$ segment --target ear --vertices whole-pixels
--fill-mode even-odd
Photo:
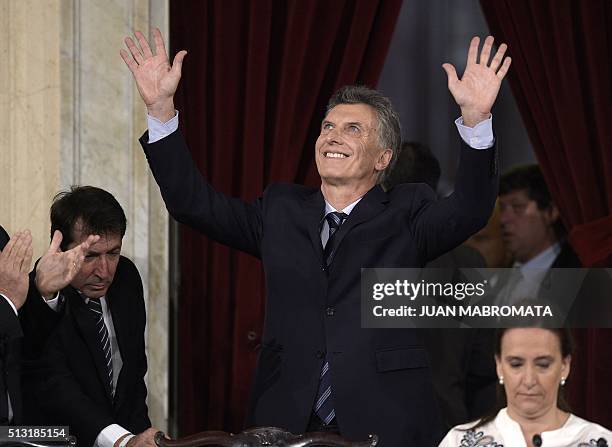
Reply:
[[[548,211],[549,213],[550,222],[553,223],[557,221],[560,217],[560,215],[558,207],[553,203],[551,203]]]
[[[503,376],[504,374],[503,375],[502,363],[500,357],[497,355],[495,355],[496,371],[497,376],[498,378]]]
[[[568,378],[571,370],[571,359],[572,361],[571,355],[568,355],[568,356],[562,359],[562,365],[561,370],[562,376],[566,379]]]
[[[393,152],[391,149],[385,149],[380,153],[375,165],[375,170],[380,171],[381,171],[387,168],[390,163],[392,158]]]

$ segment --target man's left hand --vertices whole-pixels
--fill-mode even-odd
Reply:
[[[74,278],[79,271],[90,246],[99,240],[99,235],[89,235],[85,241],[73,248],[64,252],[61,251],[60,247],[63,235],[57,229],[54,233],[50,246],[46,254],[41,258],[36,267],[36,286],[41,296],[47,301],[53,298],[57,292],[67,286]]]
[[[15,233],[2,251],[0,251],[0,292],[8,298],[12,302],[17,310],[25,303],[29,286],[28,274],[32,259],[32,238],[28,229],[24,231]]]
[[[493,36],[487,36],[478,58],[478,51],[480,39],[475,36],[471,41],[468,54],[466,68],[461,79],[458,78],[456,70],[452,64],[446,63],[442,66],[448,75],[448,87],[455,100],[461,109],[464,126],[472,127],[489,118],[491,109],[497,97],[502,81],[509,69],[512,59],[504,56],[508,46],[502,43],[489,63],[491,51],[494,40]]]

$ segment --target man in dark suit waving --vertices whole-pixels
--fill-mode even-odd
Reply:
[[[377,92],[363,87],[344,87],[330,100],[315,147],[315,159],[321,179],[321,188],[282,184],[270,185],[258,201],[248,204],[216,192],[195,168],[179,130],[173,99],[180,77],[184,51],[180,51],[170,66],[160,33],[155,30],[155,55],[141,32],[136,34],[140,49],[131,38],[125,39],[130,52],[122,50],[121,55],[133,74],[149,115],[149,132],[140,139],[168,209],[174,217],[218,241],[261,258],[266,275],[267,295],[263,345],[254,382],[248,424],[281,426],[295,432],[330,429],[350,438],[365,438],[368,433],[377,433],[383,446],[434,445],[439,427],[427,357],[418,331],[360,328],[360,272],[362,267],[418,267],[456,246],[486,224],[494,203],[498,180],[490,111],[511,61],[503,59],[505,45],[490,59],[493,38],[487,37],[478,61],[478,38],[471,42],[466,71],[460,81],[452,65],[445,63],[450,89],[463,113],[457,124],[463,140],[455,194],[439,202],[429,187],[418,184],[402,185],[386,193],[378,184],[401,144],[399,120],[388,99]]]
[[[70,426],[71,433],[77,436],[79,445],[101,447],[154,446],[153,437],[155,433],[148,418],[144,377],[147,369],[144,340],[145,316],[142,282],[134,263],[121,255],[122,239],[126,230],[126,218],[121,206],[111,194],[99,188],[83,186],[57,195],[51,208],[51,224],[52,244],[47,254],[38,262],[31,279],[28,305],[20,315],[25,336],[24,351],[28,366],[24,370],[24,404],[29,423]],[[85,241],[90,241],[81,266],[74,265],[75,273],[68,276],[56,267],[56,257]]]

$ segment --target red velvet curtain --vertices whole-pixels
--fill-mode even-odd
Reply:
[[[181,124],[196,163],[218,190],[250,201],[259,196],[267,184],[276,180],[319,185],[313,160],[314,145],[327,100],[338,87],[348,84],[376,85],[392,35],[402,0],[252,0],[170,1],[170,38],[172,50],[187,49],[188,54],[183,67],[183,78],[176,98]],[[264,288],[262,268],[258,260],[218,245],[182,226],[181,231],[181,293],[179,309],[179,430],[182,435],[206,429],[241,430],[263,322]]]
[[[585,266],[612,266],[612,260],[612,93],[612,2],[608,0],[480,0],[492,33],[498,41],[507,42],[513,61],[509,74],[509,81],[545,178],[570,234],[570,240]],[[612,357],[609,352],[612,345],[612,331],[591,329],[577,332],[578,351],[573,362],[569,396],[574,409],[578,414],[599,422],[608,427],[612,427]]]

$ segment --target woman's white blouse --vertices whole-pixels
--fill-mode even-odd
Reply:
[[[527,447],[526,443],[519,424],[510,418],[505,407],[497,415],[495,419],[486,424],[475,429],[470,429],[476,424],[473,422],[457,426],[451,429],[439,445],[439,447]],[[611,447],[612,447],[612,432],[597,424],[589,422],[574,415],[570,414],[564,426],[556,430],[541,433],[542,447],[593,447],[597,445],[597,439],[604,438]]]

